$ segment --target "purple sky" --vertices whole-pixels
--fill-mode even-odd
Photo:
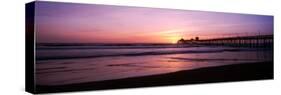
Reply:
[[[198,36],[203,39],[232,36],[242,36],[262,34],[273,34],[273,16],[252,15],[224,13],[210,12],[180,10],[133,7],[126,7],[102,5],[85,4],[63,3],[47,2],[37,1],[36,6],[36,35],[38,43],[173,43],[182,37],[188,39],[192,37]]]

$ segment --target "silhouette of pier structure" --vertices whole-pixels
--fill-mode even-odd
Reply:
[[[229,37],[219,38],[207,39],[199,40],[199,37],[196,37],[196,39],[184,40],[183,38],[179,40],[178,39],[178,44],[182,44],[197,45],[208,45],[223,46],[227,46],[242,47],[246,47],[269,48],[273,47],[273,35],[259,35],[255,36],[247,36]]]

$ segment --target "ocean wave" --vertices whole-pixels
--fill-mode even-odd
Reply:
[[[231,59],[223,58],[216,58],[214,59],[210,58],[212,59],[206,58],[190,58],[176,57],[171,57],[171,59],[174,59],[186,61],[190,61],[203,62],[218,61],[257,61],[253,59],[245,59],[235,58]]]
[[[83,58],[92,58],[109,57],[116,57],[125,56],[129,57],[136,56],[143,56],[160,55],[177,54],[181,54],[198,53],[211,53],[228,52],[232,52],[245,51],[249,51],[252,49],[217,49],[213,50],[180,50],[164,51],[157,51],[141,52],[136,53],[132,52],[121,53],[113,54],[104,54],[94,55],[96,54],[90,55],[76,55],[70,56],[72,55],[56,56],[57,55],[49,56],[45,56],[41,57],[37,56],[36,59],[37,60],[53,60],[66,59]]]
[[[110,46],[106,46],[98,45],[100,46],[96,45],[98,46],[37,46],[36,49],[39,50],[60,50],[64,49],[62,50],[69,49],[67,50],[76,49],[145,49],[160,48],[181,48],[196,47],[202,47],[199,45],[180,45],[182,46],[174,45],[133,45],[121,46],[123,45],[117,46],[113,46],[115,45]]]

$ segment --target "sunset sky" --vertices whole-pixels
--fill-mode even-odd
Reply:
[[[189,39],[193,37],[197,36],[201,39],[206,39],[210,38],[234,36],[242,36],[262,34],[273,34],[273,17],[271,16],[237,14],[226,13],[208,12],[183,10],[163,9],[152,8],[126,7],[102,5],[82,4],[64,3],[38,2],[36,4],[35,26],[37,43],[174,43],[181,38]]]

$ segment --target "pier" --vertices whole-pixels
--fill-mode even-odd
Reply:
[[[273,35],[259,35],[255,36],[250,36],[232,37],[219,38],[207,39],[200,40],[196,37],[195,41],[194,39],[188,40],[180,39],[178,42],[178,44],[182,44],[199,45],[208,45],[225,46],[243,47],[247,47],[268,48],[273,47]]]

